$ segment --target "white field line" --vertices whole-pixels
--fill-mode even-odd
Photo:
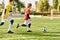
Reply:
[[[60,23],[38,23],[39,24],[60,24]],[[36,23],[32,23],[32,24],[36,24]]]
[[[60,37],[16,37],[18,38],[0,38],[1,39],[5,40],[6,39],[6,40],[11,39],[35,39],[46,38],[60,38]]]
[[[38,22],[38,24],[60,24],[60,23],[42,23]],[[32,24],[36,24],[37,23],[31,22]],[[16,24],[17,26],[17,23],[14,23],[14,26]],[[20,24],[22,24],[21,22]],[[24,22],[23,21],[23,23],[24,23]]]
[[[38,22],[37,26],[39,24],[60,24],[60,23],[51,23],[53,22],[49,23],[42,23]],[[17,25],[19,23],[14,23],[14,25]],[[36,24],[37,23],[31,22],[32,24]],[[25,23],[23,22],[21,23],[19,24],[21,24]],[[8,24],[7,26],[9,26]]]

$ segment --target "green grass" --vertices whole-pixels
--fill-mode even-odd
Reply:
[[[14,17],[14,22],[15,20],[13,27],[12,26],[12,31],[15,33],[11,34],[8,34],[7,31],[9,26],[9,22],[7,20],[3,26],[0,26],[0,40],[60,40],[60,18],[56,18],[52,20],[51,20],[48,18],[32,18],[31,20],[32,24],[31,28],[32,32],[28,33],[29,32],[26,32],[27,27],[20,27],[17,29],[16,30],[16,26],[18,23],[22,23],[21,24],[25,21],[21,18],[17,18],[15,19]],[[47,28],[47,32],[45,33],[42,32],[42,28],[45,27]],[[1,22],[1,17],[0,20]]]

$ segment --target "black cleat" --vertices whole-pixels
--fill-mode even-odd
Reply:
[[[19,25],[18,23],[16,28],[20,27],[19,26]]]
[[[9,31],[7,32],[9,33],[13,33],[15,32]]]
[[[30,30],[26,31],[29,32],[33,32]]]
[[[48,31],[45,30],[42,32],[46,33]]]

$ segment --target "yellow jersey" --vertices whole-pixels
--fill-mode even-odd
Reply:
[[[12,10],[12,6],[9,4],[7,4],[3,12],[2,17],[3,18],[8,18],[10,10],[11,12]]]

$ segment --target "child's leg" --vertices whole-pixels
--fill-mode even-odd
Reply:
[[[30,30],[31,24],[30,19],[26,22],[28,22],[27,31],[28,32],[32,32]]]
[[[1,22],[0,25],[1,26],[5,23],[3,22]]]
[[[17,24],[17,25],[16,29],[17,28],[21,26],[26,27],[27,25],[27,21],[25,21],[24,24]]]
[[[26,26],[28,25],[22,24],[20,25],[22,26]]]
[[[9,26],[8,31],[11,31],[12,26],[14,22],[14,20],[11,20]]]
[[[30,31],[31,24],[32,23],[28,24],[27,29],[27,31]]]
[[[29,29],[30,31],[31,24],[32,23],[28,24],[27,32]]]
[[[1,21],[0,25],[1,27],[4,23],[6,19],[3,19],[2,17],[2,23]]]
[[[24,27],[28,26],[24,24],[17,24],[17,25],[16,29],[17,28],[21,26]]]
[[[17,28],[20,26],[24,27],[27,26],[28,26],[27,30],[30,30],[31,23],[30,20],[25,20],[24,24],[19,24],[18,23]]]
[[[12,24],[13,26],[14,21],[10,16],[8,19],[10,22],[8,30],[8,34],[9,32],[12,33],[14,32],[11,32]]]

